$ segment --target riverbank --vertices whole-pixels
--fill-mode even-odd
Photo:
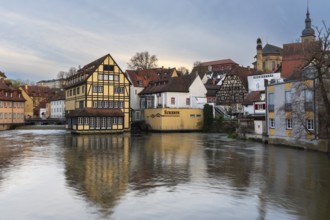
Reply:
[[[18,126],[14,129],[17,130],[35,130],[33,129],[38,130],[64,130],[66,129],[65,125],[20,125],[22,126]]]

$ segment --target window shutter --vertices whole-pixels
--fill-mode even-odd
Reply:
[[[255,104],[255,110],[258,110],[258,104]]]

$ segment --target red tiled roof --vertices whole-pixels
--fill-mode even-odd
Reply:
[[[249,93],[245,98],[242,104],[244,105],[253,104],[255,102],[261,101],[260,98],[261,92],[259,91],[253,91]]]
[[[82,108],[84,109],[79,109],[71,111],[70,112],[68,115],[68,117],[83,117],[87,116],[102,117],[120,117],[124,116],[124,113],[119,109],[105,109],[87,108]]]
[[[167,79],[173,76],[175,70],[177,69],[173,68],[154,68],[150,69],[130,70],[126,70],[126,74],[128,75],[131,80],[131,83],[136,87],[145,87],[147,86],[149,82],[158,80],[163,79]]]
[[[281,73],[283,78],[290,78],[290,76],[301,70],[301,68],[307,64],[315,53],[316,51],[315,49],[319,48],[319,43],[317,42],[310,43],[303,42],[305,43],[296,43],[284,44],[283,47],[283,54],[282,65],[281,69],[282,71]]]
[[[12,87],[11,83],[6,82],[4,79],[0,79],[0,100],[3,101],[13,101],[24,102],[25,100],[23,96],[22,97],[21,92],[19,89]],[[6,95],[7,92],[7,97]]]
[[[217,60],[213,61],[203,62],[198,65],[203,66],[208,66],[219,65],[223,65],[228,64],[237,65],[237,63],[230,59],[223,59],[221,60]]]
[[[179,77],[172,77],[167,79],[154,81],[150,82],[146,88],[139,93],[142,94],[152,94],[166,92],[182,92],[187,93],[189,92],[189,88],[196,78],[198,76],[195,74],[189,74]]]

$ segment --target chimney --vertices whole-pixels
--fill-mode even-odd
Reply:
[[[262,42],[260,38],[258,38],[257,41],[257,48],[256,46],[257,52],[257,70],[258,72],[262,72],[263,70],[263,62],[262,47]]]

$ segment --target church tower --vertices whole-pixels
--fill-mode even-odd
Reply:
[[[313,28],[311,26],[311,22],[309,10],[309,6],[308,5],[307,10],[305,22],[305,28],[302,32],[301,41],[304,42],[311,42],[315,41],[315,32]]]

